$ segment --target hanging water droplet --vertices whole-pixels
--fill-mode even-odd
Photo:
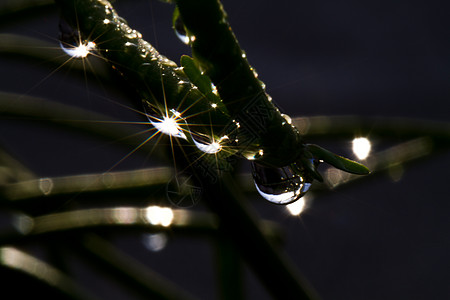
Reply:
[[[94,42],[82,40],[82,39],[78,30],[75,30],[63,20],[60,20],[59,26],[60,32],[59,38],[60,42],[60,46],[63,51],[70,56],[74,58],[84,58],[91,53],[91,51],[95,50],[96,46]]]
[[[150,117],[150,122],[158,131],[171,136],[186,139],[185,135],[182,131],[178,123],[177,122],[177,118],[165,116],[160,119],[152,120]]]
[[[190,39],[188,35],[185,27],[180,15],[178,15],[173,23],[174,25],[173,24],[175,31],[176,35],[183,43],[188,45],[190,41]]]
[[[309,190],[311,183],[303,178],[301,175],[294,171],[293,166],[288,166],[280,168],[274,168],[263,166],[252,161],[252,173],[255,185],[257,190],[262,197],[271,202],[277,204],[288,204],[297,200],[305,194]]]
[[[210,137],[202,134],[191,134],[192,139],[196,147],[201,151],[208,154],[212,154],[217,153],[222,150],[221,140],[225,138],[229,138],[225,136],[222,138],[217,141],[216,141]]]
[[[183,118],[181,117],[181,113],[173,109],[166,113],[161,116],[161,113],[158,113],[148,102],[144,100],[143,102],[145,111],[148,119],[153,126],[160,132],[164,134],[169,135],[173,137],[182,138],[186,140],[187,138],[181,128],[180,123],[184,122]]]

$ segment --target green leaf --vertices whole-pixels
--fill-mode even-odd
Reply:
[[[193,84],[198,87],[201,92],[206,95],[212,92],[212,85],[211,81],[208,76],[202,74],[195,63],[195,61],[190,57],[186,55],[183,55],[180,60],[180,63],[183,68],[183,70],[186,75]]]
[[[333,153],[317,145],[311,144],[306,145],[308,151],[317,159],[322,160],[327,163],[341,170],[351,173],[361,175],[366,175],[370,173],[370,170],[365,166],[359,163],[343,157]]]

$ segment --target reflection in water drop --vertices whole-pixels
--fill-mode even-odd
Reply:
[[[309,190],[311,183],[306,181],[301,175],[295,172],[291,166],[288,166],[280,168],[276,168],[266,167],[252,161],[252,172],[256,188],[260,195],[270,202],[277,204],[288,204],[297,200],[305,194]]]
[[[144,235],[143,239],[143,243],[147,249],[151,250],[149,251],[157,252],[162,250],[166,247],[168,239],[167,235],[163,233],[157,233],[153,234],[148,234]]]

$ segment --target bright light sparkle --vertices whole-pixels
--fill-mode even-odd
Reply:
[[[75,58],[84,58],[88,56],[89,55],[91,51],[95,49],[95,43],[90,41],[91,42],[84,42],[79,45],[76,47],[73,46],[67,47],[61,44],[61,47],[64,52],[69,55]]]
[[[290,204],[286,205],[286,209],[288,210],[290,214],[294,216],[298,216],[304,211],[305,205],[305,201],[304,197],[301,198],[297,200],[297,201]]]
[[[151,123],[158,131],[170,136],[183,138],[186,139],[185,135],[182,131],[175,118],[171,117],[166,117],[165,115],[162,120],[154,121],[150,121]]]
[[[222,148],[222,146],[217,142],[213,142],[209,144],[205,144],[197,142],[194,138],[194,143],[199,150],[205,153],[212,154],[219,152]]]
[[[154,206],[150,206],[145,209],[145,217],[148,222],[153,225],[160,225],[166,227],[167,227],[172,224],[173,219],[174,215],[172,209],[165,207]]]
[[[353,139],[352,144],[352,149],[354,153],[358,159],[363,160],[367,158],[371,150],[371,143],[368,139],[363,137],[361,137]]]
[[[206,144],[198,142],[193,138],[193,141],[197,148],[201,151],[208,154],[214,154],[222,150],[222,148],[223,148],[221,143],[224,139],[225,140],[230,138],[226,135],[224,135],[217,141],[213,141],[212,143]]]

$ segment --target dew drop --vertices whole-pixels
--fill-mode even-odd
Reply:
[[[187,138],[181,128],[180,123],[184,122],[183,118],[182,118],[180,113],[172,108],[168,113],[161,115],[154,109],[144,100],[143,102],[147,117],[151,124],[160,132],[164,134],[169,135],[173,137],[181,138],[186,140]]]
[[[253,149],[250,151],[243,151],[242,154],[246,159],[252,161],[258,159],[262,157],[264,153],[263,149]]]
[[[113,10],[112,7],[111,7],[107,5],[104,6],[105,10],[105,14],[109,15],[112,14]]]
[[[176,35],[183,43],[188,45],[190,41],[190,39],[187,33],[186,29],[182,20],[180,16],[178,15],[174,22],[174,27]]]
[[[213,154],[217,153],[222,150],[222,146],[220,143],[221,140],[217,141],[215,141],[211,138],[205,135],[195,134],[191,134],[191,136],[196,147],[201,151],[208,154]]]
[[[219,96],[218,90],[216,86],[216,84],[215,86],[212,82],[211,85],[211,89],[212,93],[216,95],[217,96]]]
[[[135,30],[130,30],[132,31],[127,31],[127,34],[126,32],[125,37],[130,38],[128,39],[133,39],[142,38],[142,34],[139,32]]]
[[[185,135],[182,131],[178,123],[177,122],[176,118],[172,117],[165,116],[160,119],[158,119],[154,120],[150,119],[150,123],[160,132],[171,136],[186,139]]]
[[[304,180],[304,178],[299,174],[295,172],[292,166],[288,166],[280,168],[274,168],[263,166],[252,161],[252,173],[255,185],[257,190],[261,196],[270,202],[277,204],[289,204],[299,199],[309,190],[311,183]]]
[[[292,124],[292,120],[290,116],[286,114],[282,114],[280,115],[284,118],[285,122],[282,123],[283,126],[285,123],[286,122],[288,124]]]
[[[259,76],[256,70],[252,67],[250,68],[255,78],[259,78],[257,77]]]
[[[266,86],[264,82],[260,81],[259,82],[261,87],[264,91],[266,88]]]
[[[60,46],[63,51],[67,54],[73,58],[84,58],[92,52],[96,47],[95,43],[91,41],[87,41],[82,39],[78,30],[75,30],[63,20],[60,20],[59,27],[60,32],[59,36]]]
[[[126,42],[125,45],[127,47],[137,47],[139,46],[135,44],[130,42]]]

